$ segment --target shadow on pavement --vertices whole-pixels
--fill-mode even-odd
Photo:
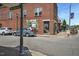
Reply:
[[[0,56],[19,56],[19,50],[18,49],[20,48],[14,47],[8,47],[0,46]],[[26,46],[24,52],[25,50],[25,54],[22,56],[32,56],[28,48]]]

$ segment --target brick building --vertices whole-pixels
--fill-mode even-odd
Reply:
[[[50,34],[54,34],[55,32],[56,27],[55,24],[57,24],[57,4],[55,3],[25,3],[27,4],[23,4],[23,16],[24,14],[23,18],[24,16],[23,24],[24,28],[28,27],[29,26],[36,27],[38,31],[38,34],[44,34],[45,33]],[[5,5],[4,7],[0,8],[0,25],[2,25],[4,27],[10,27],[14,30],[21,28],[20,27],[20,10],[17,6],[11,7],[9,7]]]

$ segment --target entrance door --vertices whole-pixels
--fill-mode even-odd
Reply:
[[[49,21],[44,21],[43,24],[43,30],[44,28],[43,32],[45,33],[49,33]]]

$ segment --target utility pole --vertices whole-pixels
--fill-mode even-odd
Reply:
[[[70,2],[69,9],[69,29],[70,31],[71,19],[71,4]]]

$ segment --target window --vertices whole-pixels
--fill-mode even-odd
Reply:
[[[5,28],[0,28],[0,30],[5,30]]]
[[[12,28],[7,28],[8,30],[12,30]]]
[[[23,10],[23,15],[26,16],[27,15],[27,11],[25,10]]]
[[[12,19],[12,11],[9,11],[8,14],[8,18]]]
[[[27,15],[27,10],[23,10],[23,17],[26,17]],[[21,17],[21,12],[19,12],[18,15],[19,16]]]
[[[35,8],[34,12],[35,14],[35,16],[41,16],[42,12],[42,8]]]

